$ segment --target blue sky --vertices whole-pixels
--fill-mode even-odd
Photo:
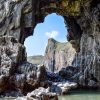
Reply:
[[[44,23],[37,24],[37,26],[35,28],[33,36],[28,37],[25,41],[24,45],[26,46],[27,55],[29,56],[38,55],[44,55],[45,50],[48,40],[48,38],[53,38],[60,42],[67,42],[66,36],[67,34],[67,28],[66,30],[65,25],[63,17],[55,14],[56,13],[54,13],[49,15],[45,18]]]

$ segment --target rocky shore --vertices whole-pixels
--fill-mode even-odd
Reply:
[[[48,99],[46,100],[50,100],[50,98],[56,98],[53,100],[57,100],[57,95],[66,94],[67,94],[69,90],[77,88],[79,86],[85,87],[86,86],[92,88],[99,87],[99,83],[94,76],[90,75],[92,76],[88,79],[87,80],[87,85],[82,85],[80,84],[84,84],[80,82],[85,82],[84,78],[80,72],[80,67],[67,66],[62,68],[57,72],[52,72],[47,69],[44,65],[38,65],[38,66],[31,63],[27,62],[26,56],[25,47],[21,44],[13,37],[11,37],[5,36],[0,39],[0,65],[1,63],[0,72],[0,92],[1,96],[5,96],[7,97],[11,96],[14,97],[18,97],[18,96],[23,98],[23,99],[30,100],[26,98],[31,98],[39,100],[41,98],[44,100],[45,100],[44,98]],[[21,100],[21,98],[17,98],[16,100]],[[23,96],[26,95],[24,98],[21,96]]]
[[[27,99],[27,96],[30,98],[34,99],[41,98],[49,98],[48,100],[52,97],[57,99],[57,93],[60,94],[64,92],[65,93],[73,87],[75,88],[78,86],[81,88],[85,87],[90,88],[100,88],[100,0],[0,0],[0,95],[3,96],[10,96],[14,97],[23,96],[28,95],[23,98]],[[72,58],[71,63],[67,60],[70,66],[67,66],[66,59],[67,57],[65,57],[66,53],[66,47],[64,52],[61,52],[57,47],[61,44],[56,42],[55,41],[51,43],[51,46],[47,46],[50,48],[46,50],[47,52],[45,58],[50,59],[51,62],[49,64],[46,60],[47,65],[45,66],[43,65],[36,66],[32,64],[27,61],[26,51],[25,49],[24,42],[26,38],[34,33],[35,26],[39,23],[43,22],[46,16],[52,13],[56,13],[59,15],[63,16],[68,32],[67,37],[68,41],[70,44],[71,48],[75,49],[76,54],[74,56],[71,52],[67,54],[71,54]],[[56,70],[59,69],[58,73],[52,73],[52,71],[54,72],[55,70],[50,71],[45,68],[46,67],[49,69],[50,66],[47,66],[48,65],[53,63],[55,66],[55,62],[58,60],[54,58],[64,59],[62,58],[66,58],[63,61],[56,66],[55,67]],[[39,92],[39,94],[38,95],[34,97],[35,92],[36,93]],[[51,57],[53,53],[56,57]],[[68,48],[68,52],[72,51]],[[63,56],[59,56],[60,54],[64,54]],[[49,50],[52,53],[48,54]],[[54,47],[53,51],[52,52],[52,47]],[[68,55],[69,60],[70,55]],[[45,91],[44,93],[42,92]]]
[[[65,81],[57,82],[49,81],[48,79],[48,87],[46,88],[47,87],[42,88],[44,87],[38,87],[40,88],[36,89],[33,91],[29,93],[25,96],[23,97],[19,97],[14,100],[52,100],[50,99],[54,100],[58,100],[58,97],[59,95],[68,94],[68,90],[69,91],[72,89],[76,89],[78,86],[78,84],[74,82]]]
[[[30,93],[26,94],[28,95],[24,97],[19,97],[14,100],[52,100],[50,99],[54,100],[58,100],[58,95],[67,94],[70,89],[74,89],[77,88],[77,83],[69,82],[54,82],[50,87],[46,88],[40,87],[37,89],[36,89]]]

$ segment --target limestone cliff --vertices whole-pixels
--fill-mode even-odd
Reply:
[[[39,55],[35,56],[31,56],[27,57],[27,61],[35,65],[39,65],[43,64],[44,59],[43,61],[44,57],[45,56]]]
[[[53,71],[58,71],[59,70],[63,67],[71,66],[75,56],[76,51],[75,50],[72,46],[72,44],[68,42],[64,43],[61,43],[57,41],[52,38],[50,38],[49,40],[48,38],[48,43],[45,51],[44,64],[48,69],[50,71],[55,72]]]

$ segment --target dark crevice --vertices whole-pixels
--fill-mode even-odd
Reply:
[[[96,7],[100,2],[100,0],[92,0],[90,4],[91,11],[94,7]]]

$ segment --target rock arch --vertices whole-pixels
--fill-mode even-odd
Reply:
[[[69,27],[73,25],[70,25],[74,22],[77,23],[73,20],[77,20],[73,17],[77,16],[76,17],[80,15],[80,8],[81,4],[80,0],[75,1],[65,0],[36,0],[38,1],[32,0],[13,0],[5,1],[7,0],[3,0],[1,1],[0,2],[1,6],[1,10],[0,17],[1,17],[0,24],[1,27],[0,28],[1,36],[6,35],[15,36],[13,37],[17,38],[22,44],[26,37],[29,37],[27,36],[32,35],[34,29],[37,23],[42,23],[46,15],[51,14],[49,13],[55,12],[60,15],[64,16],[65,19],[66,20],[65,16],[66,18],[70,20],[66,23],[69,23]]]
[[[33,34],[34,29],[37,23],[43,22],[45,16],[49,13],[55,12],[63,16],[67,24],[68,24],[69,30],[68,38],[71,43],[74,44],[75,48],[78,48],[78,52],[76,57],[78,66],[80,66],[80,71],[81,77],[79,77],[79,80],[85,79],[83,80],[89,80],[91,75],[97,78],[98,81],[100,82],[100,36],[100,1],[98,0],[8,0],[0,0],[0,41],[8,41],[12,46],[14,41],[15,44],[17,39],[18,43],[20,42],[22,45],[25,39],[25,38]],[[9,36],[13,36],[16,40],[14,40],[13,38],[13,42],[11,37],[10,38],[11,42],[5,39],[6,35],[8,38]],[[3,44],[3,42],[0,42],[1,49]],[[80,82],[80,83],[84,85],[84,84],[87,85],[86,83]],[[23,57],[20,58],[22,58],[21,61],[23,61]],[[7,45],[8,44],[4,45],[7,46]],[[0,55],[2,54],[1,52]],[[0,61],[1,64],[1,60]]]

